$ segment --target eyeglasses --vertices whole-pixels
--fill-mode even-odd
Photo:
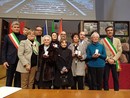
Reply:
[[[43,30],[38,30],[38,29],[35,31],[41,31]]]
[[[85,36],[85,34],[80,34],[81,36]]]
[[[107,31],[113,31],[113,29],[107,29]]]
[[[67,35],[65,34],[60,34],[63,35]]]

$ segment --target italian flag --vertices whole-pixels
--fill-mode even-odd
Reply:
[[[61,18],[59,25],[58,36],[58,40],[62,39],[60,37],[60,35],[63,30],[62,29],[62,20]]]
[[[16,48],[17,50],[18,48],[20,43],[18,39],[14,33],[11,33],[8,35],[10,39]]]
[[[104,41],[114,56],[117,54],[117,50],[116,49],[108,37],[104,38]],[[118,71],[122,70],[121,69],[120,65],[120,61],[118,60],[115,61],[117,70]]]

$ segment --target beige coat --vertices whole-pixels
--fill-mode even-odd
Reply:
[[[32,44],[28,39],[26,40],[21,41],[18,49],[18,54],[19,60],[17,66],[16,71],[23,73],[28,73],[28,72],[24,66],[27,64],[31,65],[31,58],[33,50],[32,52],[32,48],[31,44]],[[39,45],[38,47],[38,42],[35,41],[37,49],[38,49]]]
[[[117,38],[113,38],[113,44],[115,47],[117,51],[116,55],[114,56],[106,44],[102,38],[101,40],[101,44],[103,44],[106,50],[107,57],[106,60],[110,58],[115,59],[113,60],[118,60],[120,57],[122,53],[122,46],[120,40]]]
[[[84,60],[86,59],[86,49],[89,43],[88,41],[84,40],[83,42],[79,43],[78,50],[81,51],[81,54],[83,58],[84,59],[80,60],[76,60],[76,58],[73,58],[72,65],[72,70],[73,76],[85,76],[85,72],[86,64]],[[71,43],[68,48],[72,50],[72,56],[74,53],[74,45],[75,44]],[[75,62],[77,61],[77,65]]]

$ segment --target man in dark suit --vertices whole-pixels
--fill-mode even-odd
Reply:
[[[42,43],[42,32],[43,30],[41,26],[36,26],[35,30],[36,38],[36,39],[39,43],[40,46]]]
[[[17,49],[19,45],[20,41],[26,39],[26,37],[25,36],[20,34],[19,31],[20,33],[20,25],[18,21],[13,21],[11,25],[12,33],[9,34],[5,36],[4,41],[2,53],[2,60],[4,68],[7,70],[6,75],[6,86],[12,86],[13,79],[14,77],[14,87],[20,87],[21,85],[20,73],[18,72],[16,72],[16,68],[18,60],[17,51]]]

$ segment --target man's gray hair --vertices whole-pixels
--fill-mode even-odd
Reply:
[[[21,24],[17,21],[13,21],[11,25],[13,27],[15,25],[19,25]]]

